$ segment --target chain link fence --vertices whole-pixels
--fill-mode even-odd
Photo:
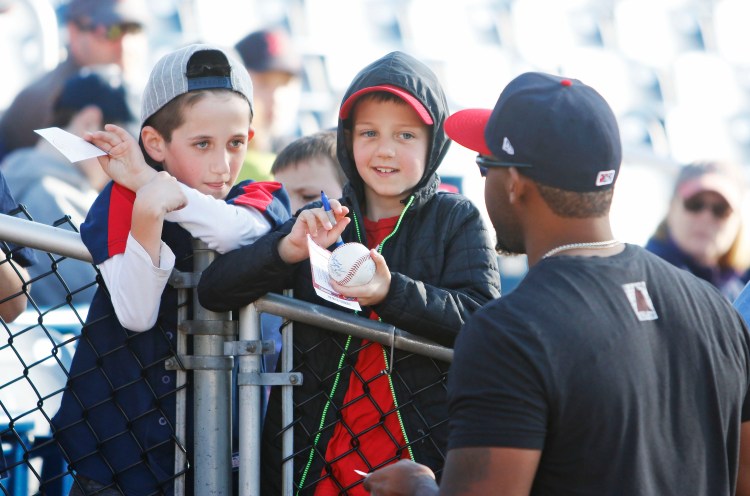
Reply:
[[[91,281],[71,287],[59,269],[63,265],[82,264],[91,269],[89,255],[74,228],[63,219],[54,227],[33,222],[24,208],[0,217],[0,237],[8,250],[11,243],[37,249],[38,266],[23,290],[29,299],[28,310],[12,323],[2,323],[6,338],[0,345],[0,429],[4,462],[0,462],[0,495],[67,495],[72,487],[84,491],[89,481],[81,475],[88,467],[105,465],[112,478],[97,486],[107,494],[261,494],[261,455],[269,444],[278,444],[284,460],[274,492],[265,494],[307,493],[319,481],[333,478],[323,471],[300,478],[312,460],[325,456],[315,441],[330,434],[345,405],[337,400],[329,405],[329,420],[319,424],[320,415],[308,419],[309,403],[294,402],[292,391],[304,385],[305,375],[313,373],[304,362],[319,347],[341,342],[370,343],[349,345],[348,358],[336,373],[350,373],[350,363],[360,349],[380,344],[389,354],[393,370],[383,371],[394,383],[404,382],[399,370],[411,360],[426,360],[434,364],[434,374],[419,388],[399,398],[398,414],[422,417],[424,428],[411,434],[400,450],[409,451],[416,445],[432,444],[441,458],[444,450],[442,438],[448,417],[435,418],[421,409],[427,398],[441,396],[452,351],[385,324],[271,293],[238,312],[238,316],[212,313],[194,304],[193,288],[214,254],[198,241],[179,258],[164,297],[178,308],[177,333],[168,325],[143,333],[125,332],[117,347],[102,339],[103,322],[111,315],[89,316],[90,307],[77,296],[102,284],[97,271]],[[296,320],[332,331],[325,340],[303,349],[293,345],[292,326]],[[269,426],[261,438],[265,399],[270,385],[283,400],[279,431]],[[32,287],[49,277],[62,289],[57,303],[49,306],[36,305]],[[278,371],[265,370],[262,356],[275,353],[273,334],[284,335]],[[94,361],[72,368],[74,352],[85,348]],[[261,330],[260,313],[281,316],[282,320]],[[136,462],[121,464],[122,453],[137,451]],[[75,415],[58,415],[65,388],[67,409]],[[346,493],[347,488],[334,479],[332,483]],[[122,399],[143,398],[136,404]],[[328,388],[333,377],[324,378]]]

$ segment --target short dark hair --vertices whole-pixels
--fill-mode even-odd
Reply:
[[[336,176],[339,182],[342,186],[346,183],[347,179],[345,174],[338,161],[336,148],[337,140],[337,134],[335,130],[324,130],[298,138],[291,142],[280,151],[273,162],[270,173],[275,174],[283,170],[288,168],[301,161],[317,157],[322,157],[330,159],[336,170]]]
[[[571,218],[585,218],[600,217],[607,214],[611,205],[614,190],[613,186],[604,190],[591,192],[577,192],[564,190],[548,186],[535,182],[537,188],[544,201],[555,214],[562,217]]]

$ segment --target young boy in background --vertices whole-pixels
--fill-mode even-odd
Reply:
[[[336,153],[336,130],[323,130],[297,139],[290,143],[277,155],[272,166],[271,171],[275,180],[283,184],[290,198],[291,211],[296,212],[306,204],[320,200],[322,190],[331,198],[337,198],[341,197],[346,180],[346,176],[338,161]]]
[[[295,298],[341,310],[318,296],[313,289],[306,237],[309,233],[320,246],[331,247],[340,234],[345,242],[359,242],[369,247],[377,269],[371,283],[353,288],[333,286],[344,295],[359,298],[364,318],[376,319],[450,347],[468,316],[499,294],[499,274],[490,235],[475,204],[461,195],[437,192],[439,180],[436,172],[450,144],[442,129],[448,110],[444,93],[434,73],[425,64],[402,52],[391,52],[364,68],[355,78],[343,98],[337,132],[338,159],[348,178],[341,201],[330,200],[337,224],[332,226],[319,202],[307,206],[280,229],[247,246],[218,257],[203,273],[198,290],[201,304],[218,312],[246,305],[270,291],[293,288]],[[361,477],[355,470],[368,472],[402,458],[417,460],[438,471],[443,464],[447,433],[446,376],[449,364],[298,322],[295,326],[293,358],[296,370],[304,374],[304,382],[294,389],[294,479],[300,494],[331,495],[365,495]],[[281,394],[273,389],[265,422],[262,447],[262,494],[280,495],[281,465]]]
[[[92,206],[80,233],[105,281],[95,295],[71,367],[68,385],[53,423],[57,439],[77,475],[72,493],[147,495],[157,493],[172,494],[175,474],[175,372],[165,370],[164,361],[175,356],[177,328],[177,289],[166,284],[172,270],[193,271],[191,238],[203,239],[211,249],[224,252],[252,242],[288,217],[288,200],[280,184],[245,182],[233,187],[252,134],[252,84],[243,66],[218,48],[205,45],[191,45],[167,54],[154,66],[145,90],[141,113],[140,151],[135,140],[123,129],[110,124],[87,139],[109,153],[99,161],[114,182],[107,185]]]
[[[271,170],[274,179],[282,184],[290,199],[291,212],[296,212],[307,204],[321,199],[321,190],[333,198],[338,198],[342,195],[343,187],[346,181],[346,177],[336,155],[336,129],[321,131],[298,138],[284,147],[274,160]],[[274,372],[281,348],[281,335],[280,330],[283,325],[283,318],[264,312],[261,316],[263,340],[274,340],[276,353],[263,355],[264,370]],[[267,405],[268,389],[264,398]]]

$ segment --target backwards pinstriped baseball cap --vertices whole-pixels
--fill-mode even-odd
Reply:
[[[230,53],[218,47],[202,44],[192,44],[169,53],[161,58],[155,65],[151,72],[143,94],[140,126],[143,127],[148,119],[176,97],[189,92],[210,89],[230,89],[244,96],[253,112],[253,87],[248,73],[243,64]]]

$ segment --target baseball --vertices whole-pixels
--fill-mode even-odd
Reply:
[[[335,249],[332,253],[328,263],[328,268],[331,279],[340,285],[348,287],[360,286],[366,284],[373,278],[375,271],[375,263],[370,256],[370,252],[368,248],[362,244],[351,242],[342,245]]]

